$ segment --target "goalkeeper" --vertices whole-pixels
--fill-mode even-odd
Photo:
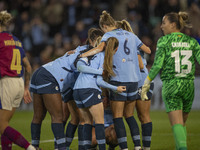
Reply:
[[[149,89],[150,85],[150,81],[154,79],[162,68],[161,79],[163,82],[162,93],[162,97],[165,104],[166,111],[168,115],[172,128],[174,136],[176,146],[176,150],[187,150],[187,139],[186,122],[189,113],[191,109],[194,97],[194,84],[195,62],[195,58],[200,64],[200,47],[197,41],[191,37],[184,34],[180,31],[185,27],[191,27],[188,23],[188,14],[184,12],[177,13],[169,13],[164,16],[162,22],[161,28],[165,35],[158,40],[157,45],[157,49],[155,57],[154,63],[148,75],[142,88],[141,96],[142,100],[148,99],[146,94]]]

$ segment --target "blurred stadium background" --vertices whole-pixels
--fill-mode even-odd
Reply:
[[[98,27],[98,21],[102,10],[107,10],[117,20],[126,19],[131,25],[135,34],[147,45],[152,49],[152,55],[146,55],[149,69],[152,65],[155,53],[157,39],[163,35],[160,29],[162,18],[164,14],[172,11],[177,12],[182,11],[186,11],[190,14],[191,22],[194,28],[190,29],[184,29],[183,32],[195,38],[200,44],[200,0],[108,0],[110,1],[104,0],[0,0],[0,11],[6,10],[14,16],[13,22],[9,28],[9,30],[23,42],[24,48],[33,68],[33,71],[40,66],[61,56],[67,51],[75,48],[79,45],[84,44],[87,37],[87,32],[90,27]],[[154,94],[152,100],[152,109],[164,109],[164,105],[161,96],[161,90],[162,84],[158,76],[155,80],[155,85]],[[200,65],[196,64],[195,95],[195,99],[193,105],[193,109],[200,109]],[[23,104],[20,109],[25,110],[32,110],[32,104],[27,105]]]

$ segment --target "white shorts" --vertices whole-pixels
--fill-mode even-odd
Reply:
[[[8,110],[12,110],[12,108],[16,108],[19,107],[21,102],[23,98],[24,92],[24,82],[22,78],[16,77],[2,77],[4,78],[0,79],[0,109]]]

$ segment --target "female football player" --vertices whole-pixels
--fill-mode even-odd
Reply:
[[[137,42],[138,54],[138,60],[143,62],[139,63],[139,64],[143,64],[142,68],[140,65],[141,80],[138,83],[138,90],[136,106],[137,112],[138,117],[141,123],[142,135],[143,149],[146,150],[150,150],[151,139],[152,131],[152,124],[150,116],[150,109],[151,103],[150,99],[151,99],[153,92],[154,84],[152,81],[150,90],[148,93],[148,100],[144,101],[142,101],[140,96],[141,88],[144,83],[144,81],[146,78],[148,74],[148,71],[146,67],[147,63],[146,59],[144,57],[144,52],[147,53],[151,52],[149,47],[148,47],[138,38]],[[125,20],[121,20],[123,21],[117,21],[117,24],[118,28],[121,28],[130,32],[133,32],[131,27],[129,23]],[[138,126],[135,126],[135,130],[137,131],[134,136],[138,136],[139,138],[139,130]],[[138,139],[138,143],[140,140],[141,139]]]
[[[41,124],[45,116],[47,111],[50,113],[52,122],[51,124],[53,133],[56,140],[56,145],[59,150],[66,149],[66,141],[62,119],[63,119],[62,106],[62,95],[65,101],[69,101],[65,97],[70,98],[69,93],[66,97],[66,93],[68,93],[68,87],[70,91],[70,86],[74,83],[75,77],[73,64],[79,54],[82,50],[86,50],[90,48],[88,44],[84,46],[79,46],[73,51],[68,52],[63,56],[51,62],[44,65],[37,70],[35,72],[32,77],[30,89],[33,94],[33,100],[34,114],[31,126],[32,143],[35,147],[39,147]],[[96,29],[91,32],[91,34],[98,34],[103,33]],[[72,133],[67,133],[67,137],[73,135],[73,130]],[[71,111],[72,118],[74,120],[74,113]],[[76,128],[76,125],[71,128],[72,129]],[[69,146],[70,145],[70,141],[68,141]],[[69,124],[73,124],[73,121]],[[72,110],[70,106],[69,109]]]
[[[0,124],[1,144],[2,150],[12,150],[12,142],[23,148],[29,150],[36,150],[31,144],[30,146],[29,142],[17,131],[8,125],[17,107],[19,107],[22,99],[24,98],[24,103],[30,103],[32,100],[29,90],[29,84],[31,72],[31,67],[29,62],[25,54],[21,41],[16,37],[7,31],[7,27],[8,27],[12,18],[11,14],[6,11],[1,11],[0,14],[0,71]],[[22,77],[24,74],[23,70],[23,66],[25,69],[25,77],[24,75],[25,82]]]
[[[169,120],[171,124],[175,140],[176,150],[187,150],[187,143],[186,139],[187,135],[186,128],[186,123],[189,113],[191,109],[194,98],[194,84],[195,62],[196,59],[200,65],[200,47],[197,41],[193,38],[180,32],[185,27],[190,27],[188,21],[189,17],[186,12],[182,12],[176,13],[172,12],[167,14],[163,18],[161,28],[164,34],[164,36],[159,39],[157,43],[157,48],[155,57],[153,65],[146,79],[142,88],[141,98],[144,100],[148,98],[146,94],[150,87],[150,82],[154,79],[162,68],[161,79],[163,83],[162,92],[162,97],[165,104],[166,111],[168,114]]]
[[[115,20],[110,16],[111,15],[104,10],[100,18],[99,24],[101,28],[105,33],[102,39],[100,44],[95,48],[81,55],[81,57],[89,56],[104,50],[105,45],[106,47],[106,42],[108,38],[113,37],[117,38],[119,42],[119,46],[117,51],[113,57],[113,65],[112,67],[114,74],[110,74],[109,83],[118,86],[126,86],[126,91],[122,93],[117,93],[110,91],[111,108],[113,113],[115,130],[117,135],[119,145],[121,149],[128,149],[127,145],[126,130],[123,121],[123,114],[126,114],[126,120],[129,126],[136,150],[141,148],[140,144],[138,141],[139,136],[133,136],[135,131],[134,126],[137,126],[137,123],[133,115],[134,108],[136,103],[136,99],[138,86],[138,82],[141,78],[137,52],[136,40],[136,36],[131,32],[122,29],[118,29],[116,25]]]

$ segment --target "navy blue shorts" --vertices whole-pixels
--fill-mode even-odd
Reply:
[[[137,95],[138,91],[138,82],[122,82],[110,81],[109,83],[116,86],[126,86],[126,91],[121,93],[118,93],[111,90],[110,91],[109,99],[115,101],[131,101],[136,100]]]
[[[104,127],[106,128],[113,124],[114,124],[113,119],[113,117],[111,109],[104,109]]]
[[[151,82],[150,87],[150,89],[147,93],[148,100],[151,100],[153,93],[154,86],[154,82]],[[137,96],[137,100],[141,100],[141,92],[142,88],[141,86],[138,90]]]
[[[68,88],[64,91],[61,93],[62,97],[62,99],[65,103],[69,101],[74,100],[73,95],[73,89],[69,87],[70,88]]]
[[[35,71],[31,79],[30,91],[37,94],[51,94],[60,93],[60,90],[59,85],[56,80],[51,73],[46,70],[45,68],[41,67]]]
[[[101,92],[99,90],[91,88],[86,88],[88,89],[75,89],[73,93],[73,96],[78,108],[87,108],[93,105],[95,105],[102,102]]]

